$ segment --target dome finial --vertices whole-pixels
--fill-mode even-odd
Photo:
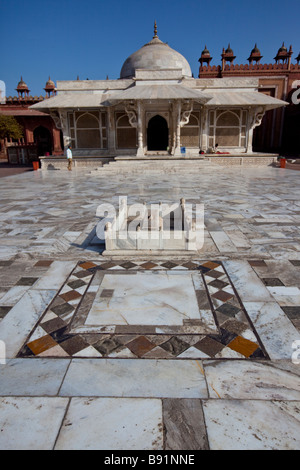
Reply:
[[[154,37],[152,38],[158,38],[157,33],[157,24],[155,19],[154,26]]]

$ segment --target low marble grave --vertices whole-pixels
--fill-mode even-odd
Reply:
[[[194,252],[201,248],[203,243],[203,229],[204,225],[203,221],[202,206],[198,205],[196,211],[181,198],[180,203],[170,204],[152,204],[149,207],[145,204],[135,204],[128,207],[125,198],[121,202],[117,215],[113,220],[106,223],[104,232],[105,242],[105,248],[104,255],[124,254],[128,253],[132,255],[134,251],[142,252],[161,252],[162,250],[181,253],[189,251]]]

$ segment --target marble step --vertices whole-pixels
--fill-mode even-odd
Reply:
[[[211,165],[211,162],[206,160],[188,160],[184,161],[174,160],[140,160],[136,161],[132,160],[117,160],[109,163],[91,172],[93,174],[109,174],[109,175],[120,172],[122,173],[139,174],[149,171],[157,173],[168,172],[173,172],[188,173],[203,169],[203,168]]]
[[[181,175],[185,174],[187,176],[191,175],[191,171],[194,174],[200,172],[204,170],[199,168],[195,168],[192,170],[185,170],[173,168],[172,170],[164,168],[159,169],[132,169],[124,171],[120,169],[116,170],[101,170],[103,169],[91,171],[90,174],[94,175],[105,176],[103,175],[111,176],[128,175],[132,175],[136,174],[145,175],[149,174],[154,175],[162,175],[163,173],[167,174],[171,174],[177,173]]]
[[[131,159],[125,160],[127,159],[121,159],[123,160],[118,159],[118,160],[108,162],[107,165],[137,165],[141,166],[146,165],[174,165],[174,164],[186,166],[184,165],[196,165],[211,164],[210,160],[202,159],[189,159],[185,160],[169,159],[156,159],[142,160],[136,159],[138,160]]]

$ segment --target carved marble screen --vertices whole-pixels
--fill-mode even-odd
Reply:
[[[191,114],[189,121],[186,125],[181,128],[181,144],[183,147],[194,148],[199,148],[200,144],[200,114],[199,112],[195,112]]]
[[[129,120],[128,115],[123,113],[116,113],[116,145],[118,149],[122,148],[126,149],[137,148],[137,133],[136,128],[131,126]]]
[[[236,148],[237,147],[245,148],[246,144],[247,113],[247,111],[241,109],[221,110],[216,110],[210,111],[209,120],[209,147],[215,147],[216,143],[220,147]]]
[[[68,114],[71,143],[73,148],[82,149],[96,149],[107,148],[106,114],[102,112],[96,111],[81,112],[73,112]]]

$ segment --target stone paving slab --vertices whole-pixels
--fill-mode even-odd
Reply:
[[[68,399],[57,397],[53,398],[37,397],[5,397],[0,400],[0,423],[1,428],[0,439],[0,450],[48,450],[53,449],[66,409],[68,403]],[[29,428],[28,423],[30,423],[30,431]]]
[[[0,366],[1,379],[0,400],[0,449],[95,449],[142,450],[259,449],[278,449],[295,450],[299,448],[300,378],[299,367],[286,362],[212,361],[179,361],[101,360],[80,360],[46,359],[17,359]],[[31,423],[30,433],[23,431],[29,418]],[[147,372],[141,372],[146,366]]]
[[[299,371],[284,364],[271,364],[223,361],[204,361],[201,365],[181,363],[186,370],[181,380],[186,380],[186,373],[195,379],[195,369],[199,369],[209,385],[204,397],[191,398],[187,381],[183,398],[177,379],[166,387],[166,380],[158,377],[160,367],[168,382],[170,378],[166,367],[171,367],[170,360],[150,367],[146,375],[139,372],[139,387],[133,387],[131,373],[142,361],[130,360],[120,369],[115,360],[95,361],[78,366],[78,360],[71,360],[75,367],[64,379],[61,368],[59,381],[64,382],[60,394],[64,394],[74,379],[72,393],[66,397],[58,397],[49,378],[43,386],[34,381],[23,381],[27,374],[29,365],[40,370],[39,378],[43,380],[46,373],[56,376],[58,364],[63,360],[26,359],[17,364],[12,362],[6,366],[10,369],[11,396],[0,397],[0,449],[92,449],[143,450],[259,449],[290,450],[299,448],[299,424],[300,402]],[[103,366],[112,370],[107,370],[108,378],[117,388],[111,387],[103,382]],[[158,387],[160,391],[148,394],[150,374],[153,381],[152,387]],[[19,366],[20,370],[11,378],[11,368]],[[124,397],[124,388],[129,387],[128,396]],[[83,396],[78,397],[78,389],[84,390]],[[26,424],[30,418],[31,425],[29,433]],[[178,368],[178,360],[173,368],[173,375]],[[155,397],[163,391],[164,398]],[[247,384],[250,377],[251,389]],[[107,393],[117,395],[107,397]],[[89,370],[89,363],[94,368]],[[241,377],[245,378],[241,385]]]
[[[293,364],[289,361],[245,361],[241,360],[235,361],[208,361],[203,361],[205,376],[207,381],[209,397],[221,399],[264,400],[300,400],[300,373],[299,366]]]
[[[291,189],[298,186],[297,172],[273,168],[251,169],[203,169],[200,175],[150,175],[131,176],[113,175],[108,179],[82,172],[30,172],[2,179],[0,193],[0,341],[0,376],[0,449],[68,449],[93,448],[167,450],[234,449],[299,449],[300,357],[300,305],[299,300],[300,246],[299,242],[300,204]],[[200,272],[206,295],[198,289],[197,301],[200,311],[209,309],[218,331],[186,334],[153,332],[152,325],[134,325],[136,330],[129,332],[125,324],[112,331],[82,334],[79,330],[99,288],[96,273],[144,272],[151,276],[174,271],[182,272]],[[101,244],[95,243],[96,209],[101,202],[111,202],[116,205],[125,194],[130,202],[171,202],[181,197],[191,202],[205,203],[205,240],[203,251],[183,259],[168,256],[137,259],[101,257]],[[110,288],[98,293],[108,301],[113,295]]]
[[[204,403],[204,411],[206,419],[209,444],[211,450],[294,450],[299,449],[300,442],[299,437],[299,418],[300,402],[246,400],[209,400]]]
[[[179,361],[169,360],[107,359],[47,359],[42,358],[26,359],[11,359],[0,366],[1,377],[0,396],[85,396],[138,397],[143,398],[148,397],[232,399],[289,400],[300,400],[300,374],[298,365],[283,360],[279,361],[214,360],[206,359],[201,361],[192,359]]]
[[[190,360],[180,361],[143,359],[145,360],[127,359],[106,359],[102,360],[92,359],[73,359],[66,375],[60,391],[60,396],[106,396],[129,397],[150,397],[202,398],[207,397],[207,389],[201,362]]]
[[[79,449],[94,450],[104,450],[108,449],[113,450],[127,449],[136,450],[158,450],[163,449],[163,439],[162,406],[161,400],[151,399],[146,400],[140,399],[94,398],[84,399],[76,397],[72,399],[55,446],[55,450],[75,450]],[[82,433],[82,428],[77,423],[84,422],[86,427],[86,431]]]
[[[300,206],[290,188],[298,184],[297,172],[272,168],[260,168],[258,176],[257,169],[215,168],[213,172],[207,168],[202,168],[201,174],[139,175],[139,178],[130,175],[112,174],[109,179],[85,171],[28,172],[21,176],[2,179],[1,187],[2,203],[0,210],[1,259],[11,259],[14,255],[42,256],[47,257],[63,255],[79,259],[84,251],[85,255],[99,252],[99,246],[90,244],[96,236],[93,230],[97,224],[96,211],[99,204],[107,202],[119,206],[119,197],[128,196],[128,203],[139,202],[173,202],[182,196],[188,202],[205,204],[205,241],[202,251],[203,255],[217,258],[221,255],[237,259],[262,257],[266,259],[300,259],[298,244]],[[212,235],[219,231],[219,236],[230,240],[230,250],[216,245]],[[65,199],[68,193],[68,205]],[[218,185],[214,184],[217,179]]]
[[[75,398],[8,397],[0,400],[1,429],[0,450],[69,450],[73,449],[98,450],[192,450],[196,451],[208,449],[215,450],[297,450],[299,446],[299,412],[300,402],[247,400],[173,400],[117,398]],[[182,417],[188,418],[192,409],[195,415],[186,422],[185,431],[190,433],[191,439],[186,440],[186,434],[182,435]],[[29,419],[31,424],[29,433],[28,426]],[[176,409],[177,416],[173,417]],[[166,427],[164,432],[163,423]]]
[[[60,389],[61,385],[70,363],[69,359],[52,360],[39,358],[30,360],[29,359],[8,359],[5,364],[0,364],[0,372],[1,376],[0,389],[0,396],[56,396]]]

